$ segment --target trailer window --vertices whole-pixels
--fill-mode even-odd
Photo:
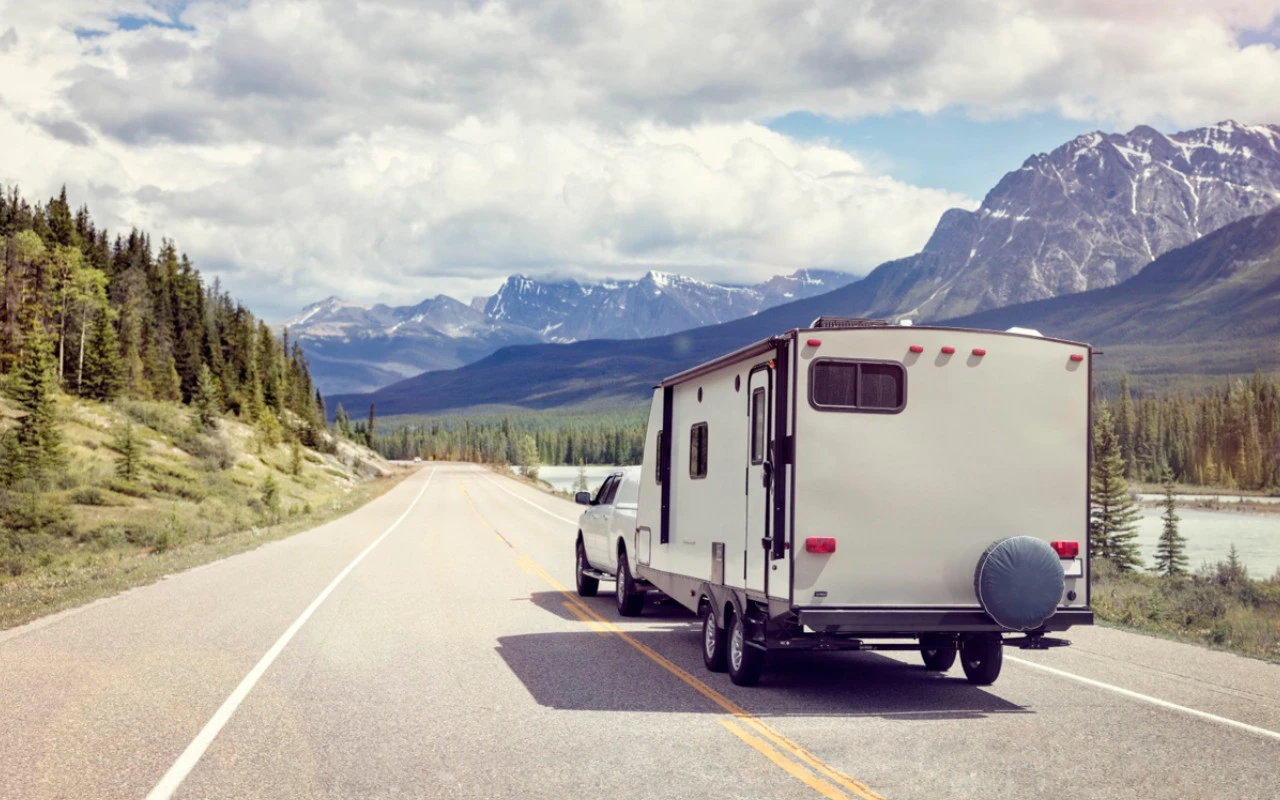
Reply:
[[[810,370],[810,404],[818,410],[876,412],[898,412],[905,406],[905,371],[901,365],[894,363],[822,359],[812,363]]]
[[[751,444],[751,460],[753,464],[761,464],[764,458],[767,416],[767,400],[764,388],[756,388],[752,395],[751,417],[752,421]]]
[[[693,425],[691,429],[690,452],[690,477],[696,479],[706,478],[707,473],[708,449],[708,423],[702,422]]]

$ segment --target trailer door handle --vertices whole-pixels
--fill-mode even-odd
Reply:
[[[771,484],[773,472],[773,467],[771,461],[764,461],[762,465],[762,485],[767,489]]]

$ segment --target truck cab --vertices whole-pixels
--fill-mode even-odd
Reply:
[[[644,586],[631,578],[633,565],[627,561],[628,544],[635,534],[641,467],[625,467],[608,475],[594,494],[583,491],[576,494],[575,501],[587,507],[580,516],[575,551],[577,588],[579,596],[596,596],[599,580],[617,581],[618,590],[626,599],[619,599],[619,607],[626,615],[628,609],[643,601]],[[618,581],[620,569],[624,572],[623,581]]]

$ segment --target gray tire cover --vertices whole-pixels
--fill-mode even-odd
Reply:
[[[1054,613],[1062,599],[1064,588],[1064,575],[1059,556],[1045,541],[1028,536],[1016,536],[1000,540],[988,547],[978,561],[975,576],[975,589],[979,603],[989,616],[1004,628],[1021,631],[1038,628]]]

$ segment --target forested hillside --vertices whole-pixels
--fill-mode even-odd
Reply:
[[[271,427],[288,414],[304,444],[312,444],[323,427],[323,411],[300,347],[274,335],[266,325],[214,284],[206,285],[192,263],[167,239],[155,248],[149,234],[133,229],[126,235],[97,228],[86,206],[72,210],[65,193],[33,206],[14,186],[0,194],[0,380],[28,415],[3,441],[4,473],[0,479],[10,483],[24,476],[42,481],[57,459],[57,437],[47,408],[56,390],[102,402],[122,398],[202,404]]]

